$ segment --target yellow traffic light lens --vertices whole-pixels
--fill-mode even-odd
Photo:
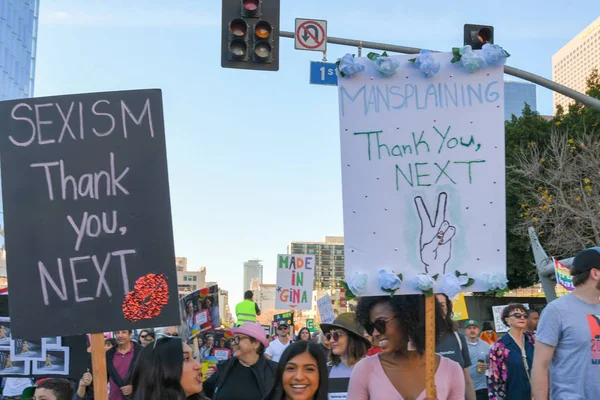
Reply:
[[[229,48],[232,55],[237,58],[242,58],[246,55],[247,51],[247,46],[245,42],[241,40],[235,40],[230,43],[230,44]]]
[[[255,48],[254,52],[257,57],[261,59],[266,59],[270,56],[271,52],[271,46],[267,43],[259,43]]]
[[[262,39],[268,38],[270,36],[272,29],[269,23],[261,22],[256,26],[255,31],[256,36]]]
[[[243,2],[243,6],[247,11],[251,11],[252,12],[257,10],[259,5],[259,0],[244,0]]]
[[[247,29],[247,24],[242,20],[237,19],[239,20],[235,20],[230,23],[230,30],[233,35],[238,37],[242,37],[246,35]]]

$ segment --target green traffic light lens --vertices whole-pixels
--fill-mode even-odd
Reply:
[[[237,37],[242,37],[246,35],[247,29],[248,28],[246,23],[242,20],[238,19],[233,21],[230,24],[230,30],[233,35]]]
[[[264,59],[263,60],[267,59],[270,55],[272,50],[270,45],[267,43],[260,43],[255,47],[254,51],[255,55],[260,59]]]
[[[231,54],[236,58],[243,58],[247,53],[247,46],[245,42],[241,40],[233,40],[230,44],[229,49]]]

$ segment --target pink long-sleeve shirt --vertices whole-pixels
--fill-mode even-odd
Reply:
[[[349,385],[347,400],[377,400],[381,399],[392,400],[405,400],[397,391],[386,375],[379,359],[379,355],[374,355],[361,360],[353,369]],[[440,400],[465,400],[465,387],[464,372],[459,364],[445,357],[441,356],[439,365],[435,375],[435,381],[437,392],[437,398]],[[417,399],[418,400],[426,399],[425,389]]]

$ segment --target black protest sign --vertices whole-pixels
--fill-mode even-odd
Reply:
[[[176,325],[180,319],[179,314],[161,90],[142,90],[71,95],[0,102],[0,149],[8,277],[11,289],[10,315],[13,334],[17,337],[51,337],[155,326]]]

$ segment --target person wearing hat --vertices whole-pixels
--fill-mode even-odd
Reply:
[[[482,328],[482,332],[480,335],[480,339],[489,344],[490,345],[494,344],[498,339],[498,337],[491,322],[487,321],[483,323]]]
[[[331,349],[329,353],[329,380],[328,391],[330,394],[330,398],[344,398],[348,391],[349,382],[353,367],[359,361],[365,357],[371,344],[369,340],[364,336],[364,330],[361,325],[356,322],[354,313],[341,313],[331,324],[323,323],[320,326],[326,337],[331,344]]]
[[[536,342],[532,372],[533,393],[536,400],[555,399],[600,399],[600,246],[582,250],[573,260],[570,272],[575,290],[549,303],[546,308],[542,311],[536,335]]]
[[[253,322],[245,322],[244,324],[229,331],[233,337],[231,339],[232,358],[220,364],[215,372],[210,371],[206,373],[207,378],[203,386],[203,393],[213,400],[252,400],[264,398],[274,381],[277,367],[277,363],[269,360],[264,356],[265,350],[270,346],[263,328],[260,324]]]
[[[480,329],[477,321],[472,319],[465,322],[465,334],[467,341],[471,364],[469,368],[469,372],[475,389],[476,400],[489,400],[488,393],[488,388],[486,376],[487,366],[489,362],[489,355],[491,347],[489,344],[479,338]]]
[[[281,357],[281,356],[286,349],[291,343],[289,333],[289,325],[285,322],[280,322],[277,328],[277,338],[270,343],[270,345],[265,354],[268,359],[278,363]]]
[[[53,379],[45,378],[37,381],[34,386],[30,386],[24,390],[21,397],[25,400],[27,399],[62,400],[73,400],[75,393],[74,385],[69,381],[65,379]]]

